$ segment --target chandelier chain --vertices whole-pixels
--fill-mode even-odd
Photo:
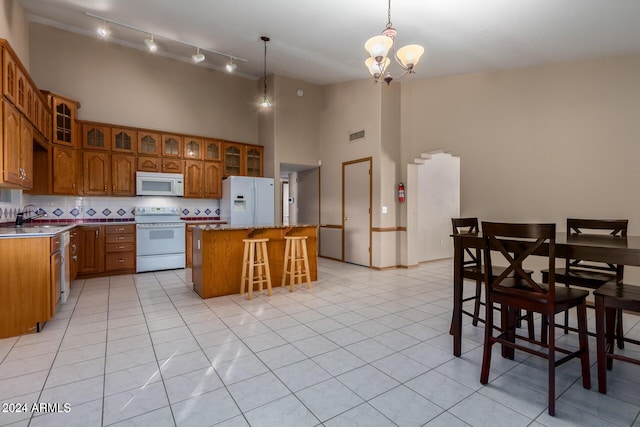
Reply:
[[[386,27],[387,29],[392,28],[391,15],[391,0],[388,0],[388,22]]]

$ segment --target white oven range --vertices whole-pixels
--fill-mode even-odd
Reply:
[[[137,207],[135,211],[136,225],[136,272],[141,272],[185,268],[185,235],[186,229],[184,221],[180,220],[180,212],[178,207]]]

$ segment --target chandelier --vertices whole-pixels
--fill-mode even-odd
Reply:
[[[393,27],[391,21],[391,0],[388,1],[388,21],[386,26],[381,35],[370,38],[365,44],[365,48],[370,56],[364,63],[373,77],[375,83],[384,82],[388,85],[394,79],[388,69],[391,61],[388,56],[390,52],[400,66],[405,71],[397,78],[399,79],[408,74],[413,74],[416,66],[424,52],[424,48],[419,45],[409,45],[402,47],[396,51],[394,44],[397,32]]]

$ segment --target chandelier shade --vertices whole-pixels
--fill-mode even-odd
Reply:
[[[392,26],[391,19],[391,0],[388,0],[388,21],[385,28],[380,35],[372,37],[365,42],[365,49],[370,56],[365,62],[365,65],[374,79],[374,83],[385,82],[388,86],[394,78],[389,70],[390,61],[389,56],[393,56],[396,61],[404,72],[397,78],[399,79],[409,74],[415,73],[415,68],[424,52],[424,47],[414,44],[395,49],[395,40],[397,36],[397,30]]]

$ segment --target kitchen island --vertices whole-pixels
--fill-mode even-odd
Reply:
[[[239,293],[242,273],[243,247],[243,238],[268,238],[267,248],[270,267],[272,286],[276,287],[280,285],[282,279],[285,247],[285,236],[307,236],[307,247],[311,280],[317,281],[317,225],[300,225],[299,226],[239,227],[220,226],[216,227],[194,227],[192,248],[193,254],[193,268],[192,273],[194,290],[203,298],[208,298]]]

